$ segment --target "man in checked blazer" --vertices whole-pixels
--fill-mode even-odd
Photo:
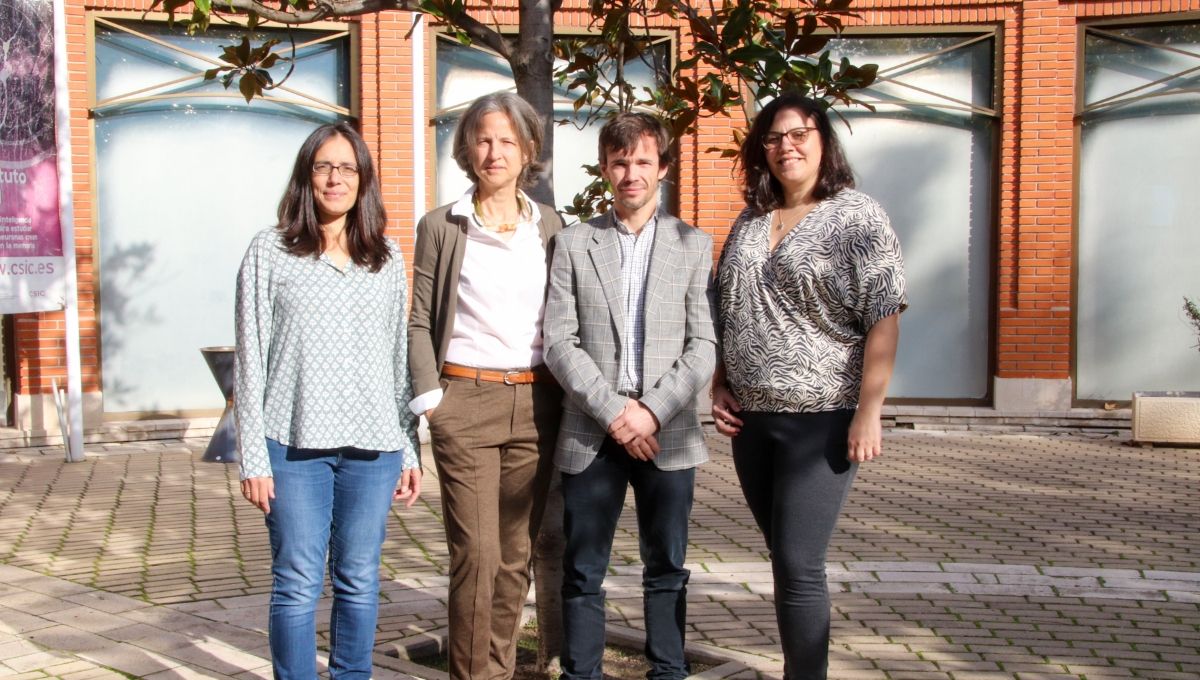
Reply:
[[[605,626],[603,581],[628,485],[634,487],[643,573],[647,656],[653,668],[649,678],[676,679],[690,675],[683,648],[688,572],[684,565],[696,467],[708,456],[695,405],[696,395],[710,381],[715,361],[715,338],[706,290],[711,270],[712,237],[658,209],[658,187],[670,162],[670,140],[662,122],[648,114],[620,114],[602,127],[599,140],[600,170],[614,191],[614,210],[589,222],[567,228],[556,237],[544,327],[545,360],[567,395],[554,459],[563,476],[565,551],[563,585],[563,678],[600,679]]]

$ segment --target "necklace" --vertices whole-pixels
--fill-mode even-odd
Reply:
[[[483,214],[483,209],[477,193],[473,198],[473,204],[476,217],[480,225],[486,230],[501,234],[503,234],[515,231],[524,212],[520,196],[518,193],[518,214],[516,220],[509,222],[505,222],[493,223],[488,221]]]
[[[773,229],[777,231],[784,230],[796,224],[801,220],[816,206],[816,202],[809,204],[804,204],[797,206],[792,209],[793,212],[790,218],[785,214],[785,210],[782,206],[776,209],[772,225]]]

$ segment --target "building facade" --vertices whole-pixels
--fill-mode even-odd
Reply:
[[[912,306],[906,311],[892,401],[899,404],[967,406],[999,412],[1068,411],[1124,402],[1133,390],[1200,390],[1200,357],[1182,311],[1183,296],[1200,297],[1200,269],[1191,262],[1200,248],[1200,173],[1195,160],[1200,138],[1200,0],[1089,1],[1075,0],[857,0],[846,33],[831,44],[836,54],[880,66],[880,80],[861,96],[876,109],[844,109],[843,138],[862,188],[887,207],[905,253]],[[234,273],[252,234],[270,224],[296,148],[313,125],[340,117],[356,117],[379,162],[392,235],[410,255],[418,215],[457,196],[466,182],[445,151],[458,112],[481,93],[512,87],[504,63],[493,54],[449,40],[433,25],[402,11],[266,34],[296,47],[295,71],[284,87],[249,105],[201,75],[228,39],[217,25],[207,36],[187,37],[145,10],[149,0],[67,0],[77,264],[86,424],[164,418],[209,423],[224,404],[197,348],[231,343]],[[11,424],[25,433],[57,432],[50,382],[66,383],[65,323],[58,312],[8,316],[4,336]],[[732,162],[706,150],[727,144],[743,120],[709,119],[680,141],[671,201],[681,217],[714,234],[718,248],[742,205]],[[582,164],[594,163],[595,127],[559,126],[555,154],[557,202],[565,205],[583,180]],[[691,42],[686,28],[664,24],[652,30],[661,65],[687,56]],[[585,3],[569,0],[555,18],[563,35],[589,31]],[[496,3],[492,23],[516,27],[516,3]],[[573,116],[567,92],[558,92],[560,117]],[[653,82],[656,65],[630,76]]]

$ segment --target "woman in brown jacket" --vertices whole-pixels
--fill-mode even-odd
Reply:
[[[439,479],[450,560],[448,668],[453,679],[507,679],[513,675],[520,614],[528,590],[531,549],[538,530],[550,478],[563,394],[542,362],[542,324],[550,241],[563,225],[553,208],[531,201],[522,190],[540,172],[541,121],[524,99],[502,92],[477,99],[464,113],[453,139],[453,157],[475,184],[457,201],[428,213],[418,225],[409,339],[409,360],[415,397],[409,408],[427,417]]]

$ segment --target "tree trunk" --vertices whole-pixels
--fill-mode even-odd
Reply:
[[[536,185],[528,191],[533,200],[556,207],[553,190],[553,144],[554,122],[553,99],[553,7],[550,0],[520,0],[519,29],[515,48],[509,60],[513,71],[518,95],[525,99],[543,119],[543,145],[540,160],[545,165]],[[534,581],[536,596],[539,644],[538,665],[540,670],[557,669],[562,645],[561,591],[563,550],[561,486],[556,472],[548,497],[540,535],[534,548]]]
[[[519,34],[516,40],[516,46],[509,60],[513,71],[518,95],[527,101],[542,118],[544,140],[540,159],[544,164],[544,171],[538,178],[537,184],[528,192],[533,199],[548,205],[555,205],[553,190],[553,141],[554,123],[553,100],[553,8],[550,0],[520,0]]]
[[[562,643],[562,608],[561,593],[563,558],[565,543],[563,532],[563,500],[560,474],[555,470],[548,495],[540,533],[534,548],[534,574],[538,627],[538,669],[553,676],[561,671],[560,662]]]

